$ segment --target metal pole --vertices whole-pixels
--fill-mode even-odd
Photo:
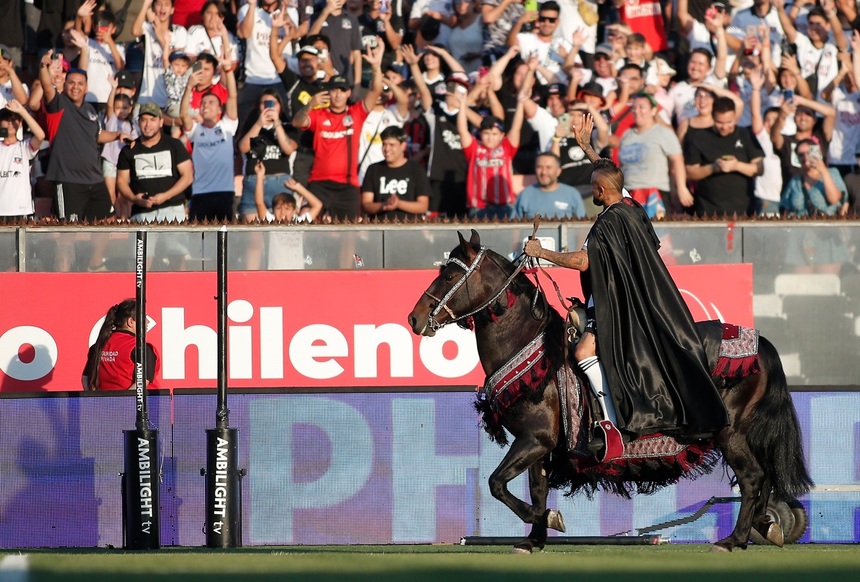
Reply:
[[[218,231],[217,248],[218,369],[216,428],[207,430],[207,465],[203,472],[206,478],[206,546],[212,548],[240,547],[242,543],[241,477],[243,473],[238,466],[238,430],[229,428],[229,410],[227,406],[227,243],[226,226]]]
[[[136,338],[135,353],[136,429],[124,431],[124,471],[122,481],[124,509],[123,520],[125,549],[160,549],[158,445],[158,434],[156,429],[150,429],[147,409],[146,372],[147,355],[146,344],[146,231],[138,231],[136,236],[135,257],[135,271],[136,287],[135,302]]]

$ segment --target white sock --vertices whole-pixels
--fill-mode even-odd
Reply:
[[[604,418],[611,421],[617,427],[617,418],[613,403],[606,388],[604,369],[597,356],[593,356],[584,359],[578,363],[579,367],[583,370],[590,382],[591,388],[597,399]]]

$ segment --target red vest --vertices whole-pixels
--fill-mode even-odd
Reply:
[[[115,331],[108,339],[99,356],[99,390],[128,390],[133,386],[135,373],[134,354],[136,339],[134,334],[126,331]],[[154,376],[149,385],[150,388],[159,388],[157,378],[160,367],[160,358],[152,345],[148,343],[149,352],[148,361],[151,356],[154,360],[147,368],[154,370]]]

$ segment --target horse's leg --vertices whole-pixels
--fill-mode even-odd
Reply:
[[[741,495],[741,505],[735,527],[731,535],[715,543],[711,551],[732,551],[736,546],[746,550],[749,539],[750,532],[759,502],[762,495],[765,482],[764,472],[748,446],[744,435],[735,430],[727,429],[729,436],[721,446],[725,460],[733,470],[736,476]]]
[[[523,522],[535,525],[549,526],[559,530],[560,518],[552,524],[548,524],[547,517],[549,513],[544,507],[531,505],[519,499],[510,493],[507,484],[516,477],[536,464],[535,472],[540,472],[542,465],[540,461],[552,450],[552,445],[542,444],[534,434],[524,434],[514,440],[504,458],[488,479],[491,495],[509,507]]]
[[[548,480],[545,465],[546,457],[529,467],[528,471],[529,483],[529,488],[532,505],[537,513],[542,514],[546,511],[546,503],[548,492]],[[535,523],[526,539],[514,546],[514,552],[525,553],[530,553],[535,549],[543,549],[548,536],[548,528],[546,523]]]
[[[767,514],[767,509],[772,486],[770,480],[764,476],[761,493],[756,501],[756,505],[753,515],[752,527],[767,541],[781,548],[784,542],[784,533],[781,525],[774,522]]]

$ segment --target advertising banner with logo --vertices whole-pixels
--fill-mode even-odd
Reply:
[[[376,387],[406,388],[480,385],[484,381],[472,333],[455,326],[444,327],[434,338],[415,337],[405,319],[437,272],[430,270],[358,270],[354,271],[278,271],[229,273],[228,282],[228,371],[230,388],[321,388],[326,389]],[[134,295],[133,273],[61,274],[2,273],[0,279],[4,299],[0,304],[0,392],[70,391],[79,389],[86,355],[110,306]],[[214,388],[216,384],[217,309],[215,272],[196,273],[150,273],[147,280],[148,339],[161,354],[162,388]],[[677,266],[669,268],[696,320],[715,319],[752,326],[752,265]],[[565,296],[581,295],[578,272],[557,268],[550,271]],[[558,303],[550,282],[543,278],[542,285],[552,303]]]

